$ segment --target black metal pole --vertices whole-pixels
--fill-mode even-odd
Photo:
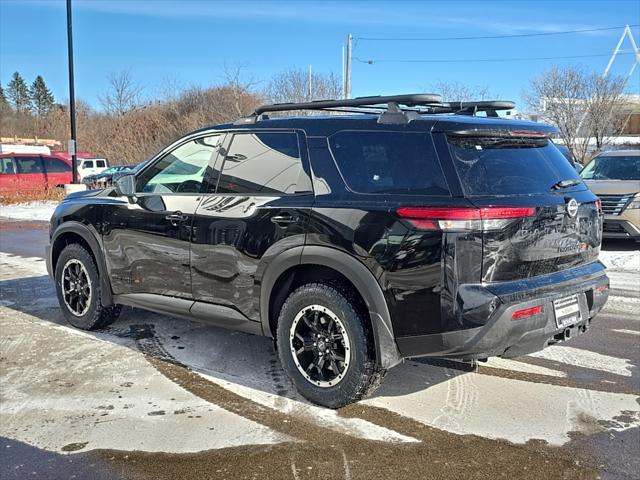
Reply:
[[[72,158],[72,183],[78,183],[77,158],[76,154],[77,150],[76,135],[76,118],[75,103],[74,80],[73,48],[72,27],[72,13],[71,0],[66,0],[67,18],[68,53],[69,77],[69,95],[70,117],[71,139],[68,150],[70,151]]]

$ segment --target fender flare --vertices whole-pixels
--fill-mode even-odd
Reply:
[[[67,233],[72,233],[76,234],[86,241],[92,251],[93,256],[96,260],[101,286],[101,301],[104,306],[113,305],[113,297],[107,269],[100,241],[98,232],[92,227],[76,221],[68,221],[59,226],[53,233],[51,240],[50,258],[48,259],[52,272],[52,276],[55,276],[55,270],[56,266],[53,262],[53,255],[57,241],[62,236]]]
[[[364,300],[368,309],[371,320],[375,343],[377,362],[379,367],[386,369],[390,368],[400,362],[402,358],[397,347],[389,311],[381,288],[376,279],[366,266],[352,256],[340,250],[333,248],[321,246],[300,246],[288,250],[275,257],[265,272],[261,283],[260,300],[260,316],[264,335],[272,337],[269,321],[269,301],[273,287],[280,276],[291,267],[298,265],[320,265],[334,269],[344,275],[356,288]]]

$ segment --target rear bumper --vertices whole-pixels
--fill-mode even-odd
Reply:
[[[493,312],[481,327],[422,336],[400,337],[396,339],[402,357],[431,356],[468,359],[486,358],[492,356],[515,357],[538,351],[550,344],[570,338],[586,331],[591,321],[604,305],[608,297],[609,280],[601,263],[596,262],[591,264],[565,271],[524,280],[491,284],[467,286],[461,291],[461,295],[473,295],[481,309],[483,305],[494,304]],[[581,317],[580,321],[568,327],[559,328],[556,322],[553,301],[574,294],[578,295]],[[512,316],[515,311],[543,305],[543,312],[534,316],[513,320]]]

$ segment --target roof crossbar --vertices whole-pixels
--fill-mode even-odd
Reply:
[[[413,106],[423,106],[442,103],[442,96],[435,94],[409,94],[405,95],[381,96],[360,97],[351,99],[331,100],[324,100],[296,103],[285,103],[261,106],[256,109],[253,115],[258,116],[264,113],[273,112],[303,110],[321,110],[326,108],[347,107],[363,107],[380,106],[385,104],[394,103],[398,105]]]
[[[248,123],[254,123],[260,118],[268,118],[265,114],[272,112],[312,110],[317,111],[332,111],[350,113],[359,113],[380,114],[379,123],[408,123],[419,115],[424,114],[446,114],[475,115],[478,111],[486,112],[486,116],[497,116],[497,111],[515,109],[515,103],[510,101],[480,101],[458,102],[444,102],[439,94],[413,94],[386,96],[373,96],[336,100],[324,100],[296,103],[283,103],[259,106],[251,116],[240,119],[235,124]]]

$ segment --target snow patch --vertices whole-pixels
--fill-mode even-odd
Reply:
[[[53,201],[49,201],[45,202],[33,202],[5,205],[0,203],[0,217],[22,220],[41,221],[49,222],[58,203]]]
[[[602,371],[631,378],[632,372],[633,364],[626,359],[614,357],[572,347],[555,345],[538,352],[529,355],[533,357],[542,358],[579,367]]]

